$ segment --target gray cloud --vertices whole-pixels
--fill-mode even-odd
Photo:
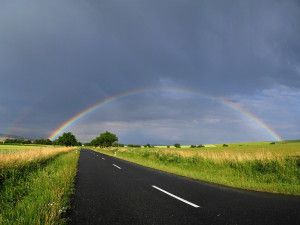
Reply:
[[[297,1],[189,1],[110,1],[33,1],[25,2],[19,1],[1,1],[0,6],[0,98],[1,132],[5,131],[14,121],[18,120],[14,131],[25,136],[47,136],[62,123],[86,108],[104,99],[122,92],[139,88],[169,86],[191,89],[224,97],[241,96],[237,101],[242,104],[244,99],[250,99],[258,93],[284,85],[290,93],[300,88],[300,48],[299,35],[300,7]],[[99,117],[91,115],[96,121],[103,123],[117,121],[121,122],[152,121],[181,121],[206,120],[211,122],[227,116],[219,114],[215,119],[213,112],[219,107],[205,100],[199,105],[195,99],[182,100],[166,98],[162,95],[155,95],[125,99],[114,105],[102,110]],[[133,130],[128,130],[123,139],[133,141],[132,137],[138,133]],[[149,138],[149,134],[141,128],[138,132],[143,140]],[[197,137],[190,134],[182,135],[183,140],[192,140]],[[215,127],[210,132],[221,132],[221,128]],[[250,139],[255,136],[253,132],[248,135]],[[274,115],[269,122],[277,121]],[[290,136],[285,129],[286,137]]]

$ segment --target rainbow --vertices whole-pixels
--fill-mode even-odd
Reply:
[[[87,115],[109,104],[122,99],[128,97],[144,93],[162,92],[177,93],[186,94],[201,97],[212,100],[227,106],[241,113],[247,117],[254,121],[261,127],[270,135],[278,141],[282,141],[281,137],[266,124],[258,118],[240,106],[231,102],[226,101],[226,100],[198,92],[179,88],[173,88],[167,87],[169,88],[163,87],[165,88],[152,88],[140,89],[121,93],[117,95],[108,98],[82,111],[71,118],[64,123],[49,136],[49,140],[54,140],[56,137],[82,118]]]

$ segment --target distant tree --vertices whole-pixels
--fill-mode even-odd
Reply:
[[[7,139],[3,142],[7,144],[19,143],[21,142],[17,139]]]
[[[37,139],[32,143],[36,144],[45,145],[52,145],[52,141],[48,139]]]
[[[63,133],[63,135],[58,137],[58,141],[56,142],[60,145],[71,146],[77,146],[78,144],[78,142],[74,135],[70,132],[66,132],[68,133]]]
[[[28,139],[26,140],[24,140],[23,143],[26,144],[32,144],[32,141]]]
[[[201,144],[196,147],[200,148],[205,147],[205,146]]]
[[[113,142],[112,147],[124,147],[124,144],[118,143],[114,143]]]
[[[88,143],[84,143],[84,146],[92,146],[92,145],[89,141]]]
[[[146,148],[151,148],[151,146],[148,142],[146,145],[143,146]]]
[[[59,145],[59,142],[57,138],[56,140],[52,141],[52,145]]]
[[[117,138],[116,134],[111,133],[107,131],[105,133],[101,133],[100,136],[97,137],[91,141],[91,143],[93,146],[108,147],[112,146],[114,143],[118,141],[118,136]]]
[[[190,148],[196,148],[198,146],[194,145],[191,145]]]
[[[7,139],[3,142],[6,144],[30,144],[32,143],[31,140],[27,139]]]
[[[223,147],[228,147],[228,145],[227,144],[223,144]]]
[[[178,143],[176,143],[174,144],[175,148],[181,148],[181,145]]]
[[[126,146],[130,147],[134,147],[139,148],[141,147],[141,145],[135,144],[129,144]]]

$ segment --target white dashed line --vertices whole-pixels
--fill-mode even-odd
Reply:
[[[186,200],[181,198],[166,191],[156,186],[152,185],[152,187],[172,197],[177,199],[178,200],[179,200],[196,208],[197,208],[201,207],[197,205]]]
[[[122,168],[114,164],[111,164],[114,166],[118,168],[119,169],[120,169]]]

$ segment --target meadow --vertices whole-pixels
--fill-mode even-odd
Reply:
[[[47,148],[48,149],[53,148],[57,148],[61,146],[52,145],[54,146],[48,145],[50,146],[44,145],[40,145],[30,144],[26,145],[18,144],[11,145],[7,144],[0,144],[0,154],[8,153],[13,152],[11,153],[15,152],[27,150],[34,150]]]
[[[268,142],[252,143],[239,143],[227,144],[227,147],[223,147],[223,144],[209,145],[211,147],[195,148],[167,148],[163,146],[152,148],[126,148],[104,149],[93,149],[106,154],[113,155],[116,151],[116,157],[149,167],[176,174],[192,178],[232,187],[267,192],[294,195],[300,195],[300,142],[294,141],[286,141],[273,143]]]
[[[0,145],[0,224],[66,224],[67,222],[65,215],[70,206],[70,197],[74,191],[74,180],[76,173],[78,160],[80,150],[76,147],[62,147],[23,145],[25,146],[7,145]]]

